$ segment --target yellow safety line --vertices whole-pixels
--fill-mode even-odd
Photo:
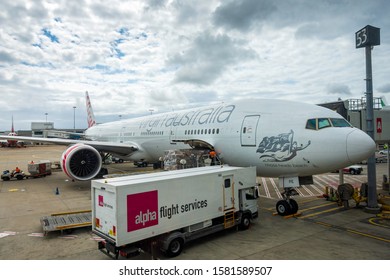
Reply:
[[[390,227],[386,225],[382,225],[378,223],[376,223],[375,224],[374,219],[383,219],[379,217],[374,217],[376,218],[371,218],[369,219],[369,223],[373,225],[382,227],[386,228],[390,228]]]
[[[75,214],[86,213],[92,212],[92,210],[83,210],[79,211],[68,212],[56,213],[50,215],[52,216],[67,215]]]
[[[328,202],[330,203],[325,203],[320,205],[307,208],[303,209],[301,209],[299,210],[303,212],[304,211],[316,209],[324,207],[329,205],[333,205],[336,203],[332,202]]]
[[[322,222],[318,222],[317,220],[316,224],[322,225],[328,227],[333,227],[333,225],[326,223]]]
[[[390,240],[376,236],[368,234],[367,234],[357,231],[349,229],[347,229],[347,231],[352,233],[360,235],[371,238],[375,239],[389,243],[390,243]]]
[[[335,207],[337,208],[333,208],[318,212],[307,215],[302,216],[304,217],[298,217],[301,219],[307,218],[309,217],[316,216],[320,214],[334,211],[339,209],[342,207]]]
[[[78,227],[82,227],[92,225],[92,223],[90,222],[87,222],[83,223],[69,225],[61,226],[56,227],[57,230],[69,229]]]
[[[376,236],[368,234],[354,230],[346,228],[344,228],[321,222],[316,222],[316,224],[322,225],[330,228],[334,228],[338,229],[345,230],[348,232],[360,235],[366,237],[375,239],[389,243],[390,243],[390,240]]]

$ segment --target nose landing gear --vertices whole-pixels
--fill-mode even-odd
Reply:
[[[278,214],[281,216],[292,215],[297,213],[298,209],[298,204],[294,199],[290,198],[291,196],[296,195],[298,194],[296,190],[293,188],[287,188],[286,187],[285,192],[282,193],[283,199],[284,200],[279,200],[276,205],[276,209]]]

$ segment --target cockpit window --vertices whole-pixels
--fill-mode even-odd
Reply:
[[[349,122],[344,119],[340,118],[330,118],[331,122],[334,127],[350,127],[352,126]]]
[[[352,127],[352,126],[349,122],[342,118],[314,118],[312,119],[308,119],[306,125],[306,129],[316,130],[325,128],[330,127]]]
[[[317,129],[317,124],[315,123],[317,123],[316,119],[310,119],[307,121],[306,128],[306,129],[310,129],[315,130]]]
[[[321,129],[326,127],[330,127],[331,125],[331,124],[328,118],[319,118],[318,121],[318,129]]]

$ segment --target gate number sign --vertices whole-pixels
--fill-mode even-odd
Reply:
[[[380,45],[380,28],[375,27],[368,25],[367,26],[356,32],[355,35],[356,48],[360,48],[370,46]]]

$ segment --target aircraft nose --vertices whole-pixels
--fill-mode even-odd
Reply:
[[[347,155],[351,164],[358,163],[366,159],[372,155],[375,151],[376,145],[372,138],[364,132],[356,128],[355,130],[348,134],[346,144]]]

